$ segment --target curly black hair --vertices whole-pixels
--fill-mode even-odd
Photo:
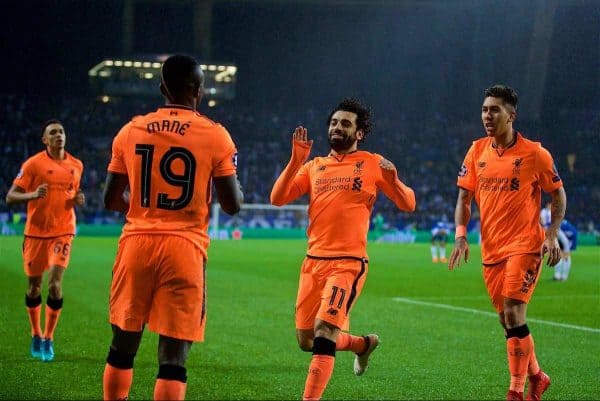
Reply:
[[[342,111],[351,112],[357,115],[356,123],[357,130],[363,130],[363,137],[358,143],[362,143],[371,131],[372,127],[371,117],[372,113],[370,109],[355,98],[345,98],[337,107],[332,110],[327,120],[327,125],[329,126],[334,113],[341,110]]]
[[[500,84],[496,84],[486,89],[484,93],[484,98],[493,97],[502,99],[505,104],[509,104],[516,110],[517,108],[518,96],[515,90],[508,86]]]

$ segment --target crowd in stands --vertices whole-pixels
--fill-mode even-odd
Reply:
[[[78,213],[80,221],[91,223],[107,223],[121,221],[121,216],[104,210],[101,197],[112,139],[120,127],[134,115],[151,111],[161,104],[161,98],[114,99],[106,103],[90,98],[58,98],[50,100],[12,95],[0,95],[2,118],[0,127],[0,212],[23,212],[24,206],[7,208],[4,198],[24,159],[43,149],[40,130],[43,122],[51,118],[63,121],[67,135],[67,150],[84,162],[85,168],[82,184],[88,202]],[[440,218],[452,222],[457,193],[456,176],[464,155],[471,142],[482,135],[481,125],[476,116],[468,121],[457,121],[440,114],[414,117],[398,112],[379,112],[375,110],[373,131],[360,148],[384,155],[396,165],[401,179],[416,190],[417,208],[414,214],[398,213],[390,201],[379,199],[374,208],[382,214],[388,225],[400,228],[410,225],[419,229],[429,230]],[[289,159],[292,129],[301,124],[308,128],[310,138],[314,140],[312,156],[327,154],[326,121],[329,110],[316,110],[310,107],[295,109],[276,108],[259,111],[238,100],[209,109],[203,101],[202,113],[223,124],[229,131],[238,147],[238,173],[247,203],[269,203],[269,196],[273,183]],[[595,158],[600,150],[600,118],[592,112],[583,110],[578,118],[578,126],[544,126],[540,124],[517,121],[516,127],[532,139],[541,140],[554,156],[568,195],[567,218],[583,231],[593,231],[600,223],[600,179]],[[295,203],[306,203],[308,199],[300,199]],[[477,218],[476,209],[472,217]]]

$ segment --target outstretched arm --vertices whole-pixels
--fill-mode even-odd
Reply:
[[[393,201],[396,206],[401,210],[409,212],[413,212],[416,207],[416,201],[414,191],[409,187],[400,181],[397,175],[397,170],[392,162],[384,158],[383,157],[379,164],[382,171],[383,183],[381,189],[389,199]]]
[[[293,184],[293,180],[302,166],[309,156],[313,140],[308,140],[307,129],[299,125],[295,130],[293,134],[292,150],[292,154],[289,162],[276,181],[273,187],[270,198],[271,203],[276,206],[282,206],[294,200],[303,194],[299,187]]]
[[[551,220],[550,225],[546,230],[546,236],[541,251],[541,256],[543,257],[545,253],[548,253],[547,265],[554,266],[560,261],[561,253],[557,238],[561,223],[564,218],[566,209],[566,194],[564,188],[560,187],[551,193]]]
[[[464,257],[465,264],[468,260],[469,250],[466,234],[466,227],[469,221],[471,213],[471,205],[474,193],[460,187],[455,212],[455,218],[456,232],[454,248],[448,262],[448,269],[452,270],[456,267],[460,266],[460,260]]]

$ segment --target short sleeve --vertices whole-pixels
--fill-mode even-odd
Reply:
[[[465,189],[470,191],[474,191],[476,187],[476,174],[474,166],[475,151],[475,147],[473,144],[468,151],[460,168],[458,173],[457,186]]]
[[[127,170],[124,156],[125,140],[125,135],[129,128],[129,124],[127,124],[118,133],[113,140],[112,147],[112,152],[111,159],[108,166],[107,170],[110,172],[122,174],[127,174]]]
[[[22,165],[16,177],[13,182],[13,184],[27,191],[31,190],[31,186],[33,182],[35,175],[35,171],[34,164],[28,160]]]
[[[537,154],[538,170],[540,186],[546,192],[551,192],[563,186],[563,183],[558,173],[557,169],[549,152],[544,148],[540,146]]]
[[[218,130],[216,134],[215,146],[214,147],[213,170],[212,177],[221,177],[233,175],[236,173],[237,167],[237,158],[238,154],[234,143],[228,131],[220,125],[218,125]]]

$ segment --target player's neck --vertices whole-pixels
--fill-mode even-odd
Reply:
[[[358,150],[356,142],[352,147],[348,148],[349,149],[341,150],[337,151],[332,148],[330,150],[330,155],[334,156],[343,155],[344,155],[356,152]]]
[[[176,99],[172,99],[174,100],[166,100],[165,105],[165,106],[170,107],[174,106],[178,107],[182,107],[189,108],[193,110],[196,110],[196,106],[197,106],[196,102],[192,100]]]
[[[512,128],[510,128],[504,133],[493,137],[492,143],[495,148],[498,148],[503,149],[508,147],[512,145],[514,142],[516,138],[516,134]]]
[[[64,148],[57,148],[47,147],[47,152],[50,157],[55,160],[64,160],[65,158],[65,152]]]

